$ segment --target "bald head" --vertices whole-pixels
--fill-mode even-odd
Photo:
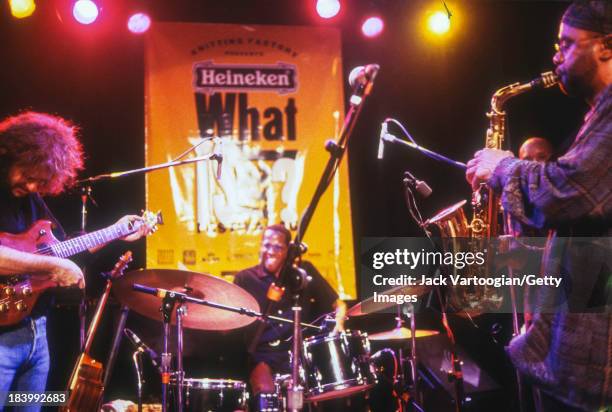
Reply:
[[[522,160],[527,160],[545,162],[551,158],[553,151],[552,147],[548,140],[540,137],[531,137],[526,140],[521,146],[519,150],[519,158]]]

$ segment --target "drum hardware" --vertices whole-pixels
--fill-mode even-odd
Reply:
[[[293,320],[275,316],[267,316],[257,311],[259,307],[256,300],[241,288],[224,280],[208,275],[182,271],[156,269],[158,270],[142,270],[128,273],[126,278],[121,281],[116,291],[119,299],[133,310],[145,316],[153,318],[161,311],[163,323],[163,352],[161,356],[162,386],[162,410],[166,412],[168,404],[168,392],[171,376],[175,377],[177,387],[183,387],[184,374],[182,361],[183,343],[183,328],[209,330],[228,330],[250,324],[257,318],[269,321],[293,323]],[[177,342],[176,371],[171,372],[171,354],[167,348],[171,323],[176,324]],[[244,303],[245,307],[230,306],[222,303],[213,302],[189,295],[202,296],[211,295],[221,302]],[[176,397],[178,411],[183,411],[183,394],[178,390]],[[321,327],[301,322],[301,326],[321,331]],[[134,283],[135,279],[152,283],[153,287]],[[153,295],[156,298],[150,298],[141,294]],[[161,285],[170,289],[155,287]],[[159,298],[163,299],[159,308]],[[176,286],[182,283],[182,287]]]
[[[283,405],[280,393],[277,388],[277,393],[260,393],[256,395],[256,410],[260,412],[284,412],[287,405]]]
[[[346,316],[351,317],[358,317],[385,310],[392,308],[398,305],[394,302],[374,302],[373,296],[354,305],[347,310]],[[408,286],[399,286],[380,293],[380,295],[403,295],[407,294],[419,296],[419,297],[424,295],[432,290],[432,286],[426,285],[412,285]]]
[[[160,367],[157,361],[158,355],[141,340],[134,332],[129,329],[122,327],[124,333],[130,342],[136,349],[133,354],[132,357],[134,364],[137,377],[137,389],[138,411],[142,412],[142,388],[144,383],[145,383],[142,372],[142,354],[146,353],[149,357],[153,365],[160,371]]]
[[[118,353],[125,326],[129,312],[128,306],[121,305],[120,316],[117,326],[115,330],[110,350],[106,361],[107,367],[104,373],[103,382],[103,387],[107,388],[110,381]],[[101,405],[98,405],[97,410],[101,409]],[[100,403],[103,401],[100,399]]]
[[[345,331],[337,334],[319,335],[303,340],[303,362],[306,385],[306,402],[315,402],[344,397],[371,389],[377,382],[376,374],[373,366],[370,362],[370,345],[366,334],[359,331]]]
[[[369,335],[369,339],[372,341],[389,341],[410,339],[412,338],[412,334],[411,330],[405,327],[401,326],[390,330]],[[435,330],[428,330],[416,329],[416,339],[429,336],[439,334],[439,332]]]
[[[186,412],[201,412],[205,411],[226,412],[246,411],[248,403],[249,397],[246,383],[237,380],[229,379],[215,379],[205,378],[201,379],[185,378],[181,387],[177,385],[176,375],[171,381],[171,386],[176,396],[181,391]]]
[[[404,357],[404,348],[399,348],[399,378],[397,394],[403,411],[411,410],[422,411],[420,405],[422,402],[421,395],[419,391],[417,367],[417,354],[416,341],[417,335],[415,314],[413,305],[407,304],[405,307],[406,311],[405,316],[409,318],[410,322],[410,338],[411,342],[410,355],[408,358]],[[404,312],[399,304],[397,310],[397,321],[396,328],[401,328],[404,322],[402,316]],[[407,359],[410,365],[410,384],[408,384],[406,373],[406,368],[405,363]]]
[[[292,411],[300,411],[303,407],[303,388],[300,384],[299,376],[300,366],[300,345],[302,341],[302,337],[300,325],[302,308],[299,305],[299,294],[295,294],[294,298],[295,300],[294,305],[292,308],[294,317],[293,330],[292,355],[291,360],[291,383],[287,393],[287,402],[288,408]]]
[[[137,400],[138,412],[142,412],[143,385],[145,383],[143,375],[142,359],[142,352],[138,350],[133,352],[132,358],[134,365],[136,373],[137,379]]]

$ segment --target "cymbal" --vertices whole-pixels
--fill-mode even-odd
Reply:
[[[412,332],[409,328],[401,327],[399,328],[395,328],[391,330],[373,334],[368,334],[369,340],[376,341],[397,340],[410,339],[412,336]],[[435,335],[439,334],[439,332],[434,330],[423,330],[417,329],[415,334],[417,338]]]
[[[399,304],[392,302],[374,302],[374,298],[371,297],[358,303],[348,309],[346,315],[350,317],[355,317],[362,316],[391,308]],[[432,288],[432,286],[426,285],[418,285],[414,286],[401,286],[391,289],[379,294],[379,296],[384,295],[415,295],[420,296],[429,292]]]
[[[161,301],[158,297],[138,292],[132,289],[132,285],[136,283],[151,287],[165,289],[185,293],[195,298],[204,299],[220,304],[237,307],[241,307],[259,312],[260,308],[256,300],[247,292],[238,286],[217,277],[207,274],[168,269],[142,269],[126,273],[122,278],[114,281],[112,288],[117,299],[132,310],[142,315],[155,320],[162,321],[162,315],[160,311]],[[217,331],[229,330],[245,326],[255,321],[256,318],[238,314],[233,312],[188,302],[186,316],[182,317],[184,328]],[[176,324],[175,310],[172,316],[172,323]]]

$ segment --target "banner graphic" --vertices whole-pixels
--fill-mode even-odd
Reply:
[[[213,274],[229,279],[238,271],[258,263],[260,241],[263,229],[270,224],[282,223],[295,233],[299,218],[312,196],[329,156],[324,147],[326,140],[337,138],[343,119],[343,87],[340,34],[337,30],[328,28],[184,23],[158,23],[149,32],[145,47],[145,99],[146,127],[145,160],[147,166],[174,160],[190,147],[196,148],[182,158],[215,154],[223,156],[220,166],[217,160],[204,161],[153,172],[146,175],[146,205],[153,210],[162,209],[165,223],[156,235],[147,238],[147,268],[172,268]],[[356,298],[353,240],[347,162],[345,161],[320,203],[304,239],[309,249],[304,258],[312,261],[343,299]]]

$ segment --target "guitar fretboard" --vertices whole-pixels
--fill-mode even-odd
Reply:
[[[84,251],[101,245],[107,243],[135,232],[136,228],[133,224],[115,224],[103,229],[80,236],[61,242],[49,246],[55,256],[63,258],[69,257]]]

